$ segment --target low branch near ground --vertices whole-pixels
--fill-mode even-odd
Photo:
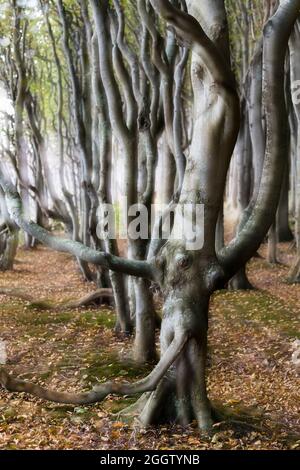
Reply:
[[[134,276],[146,278],[153,280],[155,279],[155,269],[149,262],[145,261],[128,260],[108,253],[95,250],[79,242],[59,237],[51,234],[46,230],[34,222],[26,220],[22,211],[22,203],[18,192],[9,184],[3,180],[2,175],[0,175],[0,183],[5,193],[8,210],[11,217],[18,226],[37,240],[56,251],[69,253],[87,262],[115,271]]]
[[[77,300],[73,300],[68,302],[56,305],[51,304],[45,301],[37,300],[34,299],[29,295],[23,292],[23,289],[17,288],[12,289],[8,288],[0,288],[0,295],[5,295],[14,298],[29,302],[30,306],[38,308],[45,310],[52,310],[59,311],[69,309],[74,309],[84,307],[94,303],[100,299],[103,301],[104,298],[109,299],[113,299],[112,289],[108,288],[100,288],[95,291],[84,296]]]
[[[0,384],[10,392],[24,392],[40,398],[59,403],[70,404],[92,404],[104,400],[109,394],[126,395],[132,395],[149,391],[153,391],[164,376],[170,367],[179,356],[187,342],[188,338],[185,333],[178,333],[174,338],[172,342],[156,366],[146,378],[133,383],[120,383],[108,382],[95,386],[91,391],[80,393],[75,393],[61,392],[47,389],[36,384],[21,380],[10,376],[4,369],[0,369]]]

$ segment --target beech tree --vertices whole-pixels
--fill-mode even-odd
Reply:
[[[299,199],[300,167],[299,158],[300,152],[299,148],[300,144],[300,140],[299,133],[300,129],[299,125],[300,113],[300,108],[298,100],[294,100],[293,108],[296,119],[296,130],[292,120],[292,129],[295,133],[295,141],[294,166],[295,180],[295,195],[296,205],[295,209],[296,215],[295,219],[296,221],[296,227],[295,234],[297,250],[297,259],[289,275],[291,282],[300,282],[300,197]],[[291,36],[289,45],[290,53],[291,81],[296,83],[298,75],[299,61],[299,53],[298,49],[300,37],[299,20],[298,20]]]
[[[94,62],[97,82],[104,104],[97,117],[99,129],[107,124],[126,158],[126,189],[130,204],[141,202],[148,204],[152,199],[157,140],[163,129],[168,147],[174,157],[176,172],[169,209],[174,208],[173,230],[168,240],[158,239],[156,231],[152,240],[144,243],[129,239],[130,257],[122,258],[107,244],[105,251],[74,239],[65,239],[51,234],[39,224],[29,220],[22,208],[22,201],[16,188],[1,173],[1,182],[10,219],[33,238],[56,250],[70,253],[83,261],[109,270],[114,273],[132,276],[135,293],[136,334],[142,349],[154,351],[154,317],[149,283],[158,284],[163,298],[162,319],[160,333],[160,360],[146,378],[134,383],[107,382],[97,385],[90,391],[79,394],[47,389],[11,376],[2,368],[0,372],[0,383],[9,391],[24,392],[59,403],[84,404],[99,402],[110,394],[128,395],[143,394],[131,409],[144,425],[171,422],[187,424],[196,419],[200,430],[211,429],[214,415],[206,392],[205,371],[209,301],[213,292],[224,287],[256,252],[274,222],[287,163],[289,135],[285,80],[285,66],[289,40],[300,11],[300,0],[283,0],[265,25],[261,39],[262,95],[265,117],[266,139],[259,183],[237,235],[229,244],[216,250],[216,229],[222,207],[228,169],[241,127],[240,100],[237,83],[231,67],[226,11],[222,0],[175,2],[166,0],[136,1],[144,30],[141,56],[134,56],[124,43],[123,10],[119,2],[114,2],[117,23],[108,1],[90,0],[90,11],[85,10],[85,32],[93,31],[91,44],[98,45]],[[190,74],[193,100],[192,133],[189,151],[184,153],[181,97],[183,80],[183,66],[187,59],[186,48],[191,51]],[[204,243],[200,249],[190,249],[189,238],[176,238],[176,227],[181,226],[187,216],[183,209],[187,204],[195,208],[200,203],[204,208],[204,220],[196,229]],[[171,28],[173,45],[175,35],[180,45],[176,45],[176,74],[172,76],[170,52],[160,36],[168,34],[157,18]],[[80,152],[91,157],[82,134],[78,114],[75,118]],[[57,4],[62,26],[65,30],[63,3],[59,0]],[[105,145],[100,171],[105,167],[110,150]],[[67,59],[72,78],[76,80],[76,72]],[[75,86],[73,96],[75,107],[78,94]],[[69,45],[64,31],[64,49]],[[106,134],[101,134],[101,145],[105,143]],[[88,12],[92,12],[92,21],[87,19]],[[140,75],[135,75],[141,62]],[[140,151],[141,138],[145,144]],[[157,86],[158,77],[163,81]],[[100,195],[108,196],[105,190]]]

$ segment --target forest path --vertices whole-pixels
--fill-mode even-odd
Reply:
[[[177,426],[166,426],[156,429],[140,430],[133,425],[120,423],[109,416],[110,411],[117,411],[133,400],[126,398],[110,398],[102,404],[86,407],[61,406],[23,395],[10,394],[0,389],[0,449],[90,448],[95,449],[143,448],[148,449],[271,449],[300,448],[299,368],[292,360],[295,341],[299,336],[300,286],[286,285],[285,280],[288,269],[285,265],[270,266],[261,258],[250,262],[249,275],[253,283],[263,290],[244,292],[219,292],[212,298],[210,319],[208,388],[211,399],[230,417],[229,421],[217,423],[213,437],[202,437],[193,426],[185,430]],[[131,340],[116,336],[113,331],[115,313],[108,307],[93,307],[57,312],[38,309],[26,302],[1,295],[0,300],[0,340],[5,341],[7,352],[7,368],[22,377],[62,390],[82,390],[101,380],[115,377],[132,379],[146,375],[151,366],[139,366],[125,359],[131,348]],[[33,251],[19,251],[16,269],[10,273],[0,273],[0,288],[20,288],[37,300],[44,300],[56,303],[80,297],[93,290],[93,286],[83,282],[71,257],[40,247]],[[285,263],[291,263],[291,256],[286,245],[280,245],[280,259]]]

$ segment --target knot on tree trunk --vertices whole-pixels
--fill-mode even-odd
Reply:
[[[138,120],[138,128],[140,132],[144,132],[150,128],[150,122],[149,113],[144,109],[139,113]]]

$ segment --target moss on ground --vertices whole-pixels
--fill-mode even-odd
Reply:
[[[101,326],[110,329],[114,328],[115,324],[115,314],[112,310],[104,309],[99,310],[87,311],[81,313],[76,319],[76,324],[79,326],[90,326],[92,327],[97,326]]]
[[[85,382],[90,384],[94,384],[115,378],[124,378],[128,380],[145,376],[153,367],[153,365],[141,365],[129,360],[125,360],[119,357],[118,352],[101,351],[101,353],[90,353],[86,358],[90,365],[82,372],[82,377]]]
[[[259,328],[263,325],[273,327],[282,334],[292,337],[300,338],[299,318],[295,314],[292,309],[289,309],[283,301],[264,291],[245,291],[239,292],[221,291],[215,295],[216,302],[220,305],[226,318],[233,318],[241,323],[245,321],[250,321]]]
[[[110,414],[114,414],[114,419],[119,420],[120,418],[119,413],[136,402],[139,396],[140,395],[135,395],[137,396],[125,397],[114,397],[114,399],[103,402],[102,407],[104,410]],[[131,421],[132,419],[131,417],[126,419],[123,415],[120,421]]]
[[[13,299],[0,305],[3,326],[9,326],[18,336],[19,344],[24,340],[24,350],[29,349],[29,354],[16,362],[18,373],[25,379],[69,389],[88,389],[97,383],[112,379],[133,381],[146,376],[153,366],[149,365],[139,365],[120,356],[121,349],[128,354],[132,344],[115,336],[111,332],[115,324],[115,313],[107,307],[69,310],[63,311],[47,310],[48,301],[30,303],[17,299]],[[286,303],[265,291],[237,292],[221,291],[214,296],[212,310],[218,311],[230,325],[248,325],[256,332],[266,326],[281,334],[291,337],[300,337],[299,321],[288,298]],[[93,420],[100,421],[102,414],[107,412],[112,419],[123,421],[118,413],[135,402],[139,395],[130,397],[108,397],[103,403],[91,406],[79,406],[51,405],[31,398],[23,400],[32,407],[29,411],[23,411],[21,400],[10,399],[12,406],[0,403],[0,425],[2,431],[19,422],[22,430],[29,418],[46,422],[50,435],[52,427],[57,429],[85,425],[90,426]],[[225,405],[219,403],[215,404],[220,419],[214,431],[217,436],[223,432],[231,432],[234,439],[247,440],[250,434],[268,435],[281,433],[280,424],[275,428],[275,422],[269,426],[269,421],[262,418],[263,411],[257,407],[244,407],[241,402],[230,403],[229,399]],[[280,440],[286,448],[293,448],[299,441],[299,436],[286,433]],[[37,368],[35,346],[41,344],[41,337],[45,343],[45,352]],[[5,448],[20,448],[20,443],[10,442]],[[17,431],[13,438],[19,439]],[[65,384],[61,385],[61,381],[66,380]],[[16,350],[22,351],[23,346]],[[47,355],[49,350],[49,364]]]
[[[66,312],[56,313],[48,312],[26,311],[19,315],[19,321],[25,325],[45,325],[52,324],[67,323],[71,322],[74,318],[74,314],[71,312]]]
[[[40,311],[29,309],[25,308],[18,312],[17,322],[18,321],[24,325],[33,326],[66,323],[72,323],[76,326],[83,327],[96,327],[100,326],[111,329],[115,326],[115,315],[113,311],[109,310],[78,311],[53,312],[54,311]]]

